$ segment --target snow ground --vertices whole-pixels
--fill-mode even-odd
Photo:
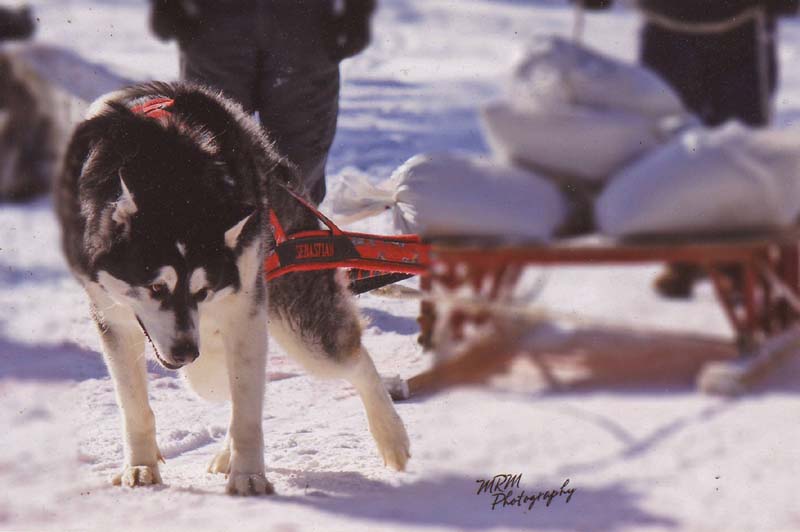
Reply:
[[[204,470],[224,435],[228,408],[203,402],[184,389],[177,375],[151,366],[151,399],[157,417],[159,445],[168,462],[162,469],[165,486],[133,490],[111,487],[108,480],[122,461],[119,420],[111,383],[98,353],[98,342],[80,290],[64,266],[50,201],[0,208],[0,473],[0,530],[487,530],[800,530],[797,482],[799,471],[800,364],[794,361],[750,396],[736,401],[698,395],[686,382],[639,383],[628,390],[602,388],[579,392],[541,393],[517,381],[515,394],[498,388],[462,389],[428,399],[397,404],[409,431],[413,455],[407,472],[400,475],[384,469],[371,441],[358,399],[344,383],[311,380],[271,344],[265,423],[268,476],[279,494],[270,498],[240,499],[223,496],[224,480]],[[515,48],[532,34],[571,31],[571,13],[564,3],[511,0],[381,0],[373,44],[366,53],[345,64],[340,127],[329,168],[333,186],[351,167],[381,179],[410,155],[432,149],[486,150],[477,127],[476,105],[500,93]],[[727,327],[706,285],[693,303],[666,303],[655,298],[648,289],[656,267],[618,269],[566,268],[550,273],[538,306],[576,319],[728,334]],[[175,47],[156,42],[146,34],[146,2],[130,0],[35,0],[41,40],[64,45],[135,78],[174,78],[177,66]],[[364,339],[382,373],[409,376],[426,367],[430,358],[416,345],[416,303],[365,296],[358,303],[370,322]],[[530,491],[560,488],[567,477],[577,490],[568,505],[558,497],[550,507],[491,509],[489,497],[476,495],[476,480],[501,473],[523,474],[520,487]],[[782,26],[783,83],[777,99],[779,123],[794,123],[800,115],[800,25],[793,20]],[[633,14],[619,9],[589,18],[586,40],[619,57],[634,59],[637,22]],[[360,222],[359,229],[391,232],[388,218]]]

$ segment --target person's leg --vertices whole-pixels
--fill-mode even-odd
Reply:
[[[203,22],[194,33],[180,42],[180,76],[182,81],[188,81],[221,90],[224,95],[240,103],[249,112],[255,112],[256,70],[257,72],[256,26],[250,13],[215,10],[211,12],[202,14]]]
[[[709,48],[714,43],[705,36],[691,35],[669,31],[648,23],[643,30],[642,35],[641,62],[662,77],[673,89],[680,98],[685,107],[702,121],[707,122],[713,113],[713,108],[709,83],[709,71],[707,61],[709,54]],[[670,298],[685,299],[691,297],[694,284],[702,275],[702,271],[693,264],[683,263],[670,263],[654,281],[654,288],[660,295]]]
[[[771,117],[771,99],[775,86],[776,75],[775,68],[775,51],[771,31],[767,25],[760,29],[756,23],[748,23],[737,29],[721,36],[717,40],[713,60],[714,70],[713,91],[714,125],[719,124],[731,119],[736,119],[752,127],[762,127],[768,125]]]
[[[708,44],[703,36],[690,35],[667,30],[652,24],[646,24],[642,30],[641,38],[640,61],[643,65],[659,75],[676,93],[686,108],[702,120],[708,109],[708,88],[705,82],[707,75],[704,63],[704,57],[707,53]]]
[[[322,68],[281,75],[267,76],[269,86],[261,88],[261,102],[258,108],[261,122],[280,153],[297,166],[309,197],[317,204],[323,200],[326,191],[325,180],[325,167],[336,129],[338,110],[338,97],[339,81],[338,68],[330,69]]]
[[[771,97],[775,89],[777,76],[774,40],[774,25],[769,21],[760,31],[754,22],[722,35],[703,37],[704,46],[699,50],[706,65],[704,81],[706,85],[707,103],[700,117],[706,125],[715,126],[720,125],[732,119],[736,119],[752,127],[768,126],[771,113]],[[678,298],[687,298],[691,296],[694,282],[703,276],[698,266],[680,263],[671,265],[655,281],[656,290],[665,297]]]
[[[258,84],[258,109],[261,122],[280,153],[298,167],[310,199],[318,205],[325,197],[325,167],[336,129],[340,81],[338,64],[330,58],[323,39],[326,12],[324,3],[303,3],[301,9],[286,11],[277,7],[264,14],[267,31],[263,65]]]

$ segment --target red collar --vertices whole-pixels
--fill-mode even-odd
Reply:
[[[133,113],[142,114],[150,118],[159,119],[165,119],[170,116],[171,113],[169,109],[173,106],[175,100],[168,98],[156,98],[135,106],[131,110]]]

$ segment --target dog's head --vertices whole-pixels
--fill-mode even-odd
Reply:
[[[84,124],[80,134],[92,138],[83,163],[79,180],[80,203],[85,226],[83,246],[90,275],[115,301],[132,309],[163,366],[175,370],[199,357],[199,314],[206,305],[220,301],[243,289],[261,298],[263,285],[258,282],[264,237],[262,209],[256,177],[246,164],[223,154],[231,148],[218,143],[219,134],[207,127],[178,120],[160,121],[137,115],[126,108],[112,106]]]

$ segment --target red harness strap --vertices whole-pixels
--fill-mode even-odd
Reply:
[[[138,105],[131,108],[132,113],[142,114],[150,118],[159,120],[168,118],[171,114],[170,109],[174,103],[174,100],[169,98],[155,98]]]
[[[397,274],[416,275],[425,273],[427,269],[429,248],[417,235],[383,236],[343,231],[307,201],[292,190],[284,187],[286,191],[320,220],[328,229],[303,231],[287,236],[273,210],[269,214],[275,237],[275,248],[269,252],[265,262],[265,273],[267,281],[292,272],[343,268],[359,270],[355,277],[361,279],[386,274]]]
[[[382,236],[343,231],[301,196],[284,186],[285,190],[329,229],[304,231],[287,236],[274,210],[270,209],[269,216],[275,240],[275,248],[269,251],[265,263],[265,276],[268,281],[292,272],[345,268],[350,269],[352,282],[361,282],[378,278],[399,280],[405,276],[423,274],[427,271],[429,247],[416,235]],[[162,97],[149,100],[131,108],[132,112],[158,120],[164,120],[170,116],[174,100]]]

